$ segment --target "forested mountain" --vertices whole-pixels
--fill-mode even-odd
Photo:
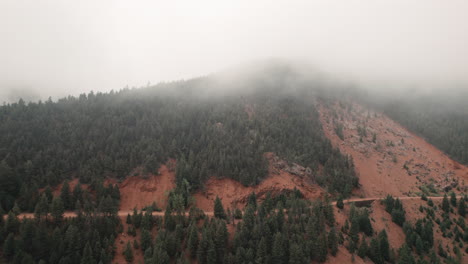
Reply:
[[[459,160],[466,163],[467,107],[463,104],[447,103],[438,98],[384,98],[351,88],[318,75],[306,78],[290,66],[276,65],[253,71],[247,70],[236,74],[226,73],[194,79],[108,93],[92,93],[43,102],[19,102],[0,106],[0,214],[9,213],[0,219],[0,260],[15,263],[110,263],[116,260],[130,262],[137,260],[147,263],[297,263],[323,262],[334,257],[362,261],[368,259],[376,263],[440,263],[441,259],[454,263],[462,263],[468,239],[468,229],[465,223],[467,197],[457,198],[453,191],[449,202],[446,195],[439,206],[434,204],[421,187],[422,200],[412,196],[406,203],[420,203],[419,211],[423,216],[407,213],[402,202],[389,196],[381,203],[375,202],[368,208],[358,208],[353,203],[345,205],[343,199],[360,186],[353,159],[333,147],[325,132],[338,133],[336,127],[323,131],[324,120],[320,118],[326,108],[330,110],[330,119],[343,124],[340,141],[357,141],[357,148],[376,143],[384,135],[361,135],[360,141],[350,130],[363,134],[358,115],[349,115],[347,119],[333,111],[337,107],[349,112],[355,101],[377,108]],[[317,183],[325,188],[323,200],[310,201],[296,188],[264,193],[260,201],[254,191],[249,195],[244,209],[225,207],[217,195],[212,212],[203,212],[193,200],[193,193],[204,188],[209,177],[234,179],[246,186],[256,185],[268,176],[269,166],[265,153],[270,153],[291,164],[296,163],[311,170],[308,181]],[[121,195],[118,185],[104,184],[107,177],[116,181],[134,175],[144,177],[158,173],[158,168],[169,160],[175,160],[175,189],[167,192],[167,208],[158,208],[156,203],[132,214],[120,215],[118,209]],[[381,229],[383,223],[403,230],[402,242],[395,241],[393,231]],[[381,130],[369,125],[369,131],[388,131],[389,127],[379,123]],[[34,212],[27,220],[17,217],[22,212]],[[338,198],[335,209],[326,191]],[[69,180],[79,178],[79,183],[70,188]],[[364,108],[357,107],[356,111],[366,116]],[[356,158],[356,164],[361,164],[369,160]],[[453,236],[456,243],[446,244]],[[51,186],[61,186],[54,193]],[[164,211],[153,215],[153,210]]]
[[[78,97],[68,97],[53,101],[30,103],[22,101],[0,107],[0,194],[3,208],[10,211],[16,199],[22,199],[39,188],[55,184],[76,176],[84,183],[91,183],[107,177],[121,178],[134,174],[157,173],[158,166],[170,158],[177,160],[176,176],[178,185],[185,179],[193,190],[200,188],[208,177],[229,177],[247,185],[257,184],[267,173],[264,152],[273,152],[289,162],[296,162],[311,169],[329,191],[348,195],[358,184],[352,161],[333,148],[323,133],[314,102],[322,98],[330,98],[330,91],[324,92],[330,84],[319,78],[305,80],[289,67],[276,66],[239,76],[208,77],[170,83],[138,89],[125,89],[119,92],[82,94]]]

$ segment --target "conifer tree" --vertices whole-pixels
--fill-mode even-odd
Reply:
[[[65,180],[62,187],[61,191],[60,196],[62,200],[65,210],[70,210],[72,206],[72,200],[70,192],[70,188],[68,180]]]
[[[381,231],[378,236],[379,242],[379,249],[381,257],[386,261],[389,261],[390,259],[390,246],[388,241],[388,237],[385,229]]]
[[[127,242],[125,249],[123,253],[124,256],[126,261],[128,262],[132,262],[134,257],[133,254],[133,252],[130,242]]]
[[[289,264],[299,264],[308,263],[305,261],[305,257],[303,253],[302,249],[298,244],[294,243],[290,246]]]
[[[368,247],[367,243],[365,239],[362,239],[357,253],[359,257],[364,258],[367,254],[368,256]]]
[[[328,236],[328,248],[329,248],[332,255],[334,256],[337,254],[338,248],[338,243],[335,228],[333,227],[329,233]]]
[[[456,207],[457,205],[457,201],[456,194],[453,192],[451,192],[450,197],[450,202],[453,207]]]
[[[11,258],[15,253],[15,242],[14,235],[13,233],[9,233],[3,245],[3,255],[8,258]]]
[[[461,198],[458,204],[458,212],[460,216],[465,217],[466,213],[466,208],[465,199],[463,198]]]
[[[399,250],[399,257],[397,263],[398,264],[415,264],[415,261],[411,253],[411,249],[409,248],[407,244],[403,244],[403,245]]]
[[[7,218],[4,225],[4,232],[7,233],[13,233],[13,234],[17,233],[20,226],[20,223],[18,217],[10,211],[8,214]]]
[[[450,204],[446,194],[444,194],[444,197],[442,202],[442,206],[441,206],[443,211],[446,213],[449,213],[450,209]]]
[[[64,206],[60,197],[54,197],[52,201],[51,208],[50,207],[51,214],[55,222],[58,223],[62,221],[63,219],[64,210]]]
[[[214,243],[212,239],[209,240],[209,241],[207,253],[207,259],[206,263],[209,264],[215,264],[217,263],[217,259],[216,248]]]
[[[337,202],[336,203],[337,208],[342,209],[344,208],[344,204],[342,195],[341,194],[338,198]]]
[[[193,258],[195,258],[197,251],[199,240],[197,228],[195,224],[196,223],[192,223],[190,227],[188,242],[188,248],[190,252],[190,256]]]
[[[53,198],[53,195],[52,190],[48,184],[44,191],[44,193],[46,196],[48,200],[48,203],[51,203]]]
[[[325,234],[325,232],[322,232],[319,237],[318,240],[317,259],[320,262],[324,262],[326,261],[328,252],[327,248],[327,238]]]
[[[81,264],[95,264],[96,262],[93,256],[91,247],[89,243],[90,242],[87,242],[84,248],[83,254],[81,260]]]
[[[359,234],[358,236],[359,230],[359,225],[357,217],[356,216],[352,219],[351,220],[351,225],[349,233],[349,251],[352,253],[354,253],[358,246],[359,238]]]
[[[264,237],[263,236],[260,240],[260,241],[257,246],[255,263],[258,264],[266,264],[266,260],[268,252],[267,251],[267,246],[266,241]]]
[[[285,263],[285,257],[284,252],[285,254],[285,249],[283,245],[283,241],[281,233],[279,233],[279,232],[275,234],[272,249],[272,260],[273,264],[281,264]]]
[[[150,232],[146,229],[142,229],[141,234],[141,241],[140,245],[143,252],[147,251],[145,250],[149,248],[150,248],[151,244],[151,236]]]
[[[370,243],[369,254],[370,259],[376,264],[380,264],[383,263],[383,259],[381,253],[379,242],[377,239],[373,238]]]
[[[249,205],[253,206],[254,209],[257,209],[257,198],[255,192],[252,192],[248,197],[247,201],[247,205]]]
[[[214,240],[216,251],[217,261],[218,263],[222,263],[225,255],[226,247],[227,249],[228,237],[228,233],[226,223],[225,221],[220,221],[217,225],[215,233]]]
[[[248,206],[245,210],[243,218],[243,225],[245,229],[249,236],[250,236],[252,231],[254,227],[255,221],[255,212],[252,206]]]
[[[418,234],[415,242],[415,246],[417,254],[420,255],[423,253],[424,249],[424,245],[422,240],[420,236]]]
[[[35,208],[35,217],[39,219],[41,219],[42,216],[47,216],[47,215],[49,211],[49,205],[48,200],[46,194],[42,194]]]
[[[221,219],[225,219],[226,218],[226,214],[225,213],[224,208],[221,201],[219,197],[217,196],[214,203],[214,216]]]

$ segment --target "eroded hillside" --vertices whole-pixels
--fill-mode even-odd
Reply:
[[[207,181],[204,189],[194,194],[196,206],[206,211],[212,211],[215,198],[218,196],[222,201],[223,205],[227,208],[243,208],[247,201],[248,196],[254,191],[259,200],[263,200],[269,191],[272,196],[277,195],[283,192],[290,192],[296,189],[302,192],[305,198],[311,200],[319,198],[325,193],[321,187],[311,181],[312,178],[307,169],[297,164],[289,165],[284,161],[280,159],[272,153],[267,153],[266,156],[269,162],[268,175],[260,184],[253,186],[245,186],[238,182],[228,178],[218,179],[213,177]]]
[[[325,135],[329,138],[334,146],[339,148],[342,153],[352,156],[359,178],[361,189],[358,194],[367,197],[382,197],[388,194],[396,196],[411,196],[423,191],[434,195],[443,190],[459,192],[466,190],[466,183],[468,179],[468,168],[454,161],[433,146],[381,113],[372,110],[355,103],[336,103],[328,105],[319,104],[320,117]]]

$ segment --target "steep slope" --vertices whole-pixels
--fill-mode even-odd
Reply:
[[[443,210],[441,210],[443,197],[431,197],[435,206],[428,206],[428,202],[423,200],[418,197],[405,197],[400,200],[406,213],[405,216],[407,223],[414,227],[418,220],[424,219],[427,215],[427,210],[431,210],[435,213],[433,220],[425,220],[431,222],[433,226],[433,232],[434,248],[437,249],[440,243],[449,255],[455,256],[453,248],[459,244],[455,242],[455,235],[451,236],[444,235],[440,225],[436,220],[443,222],[444,216]],[[385,210],[385,205],[379,200],[374,200],[367,209],[369,213],[369,217],[374,231],[374,235],[385,230],[388,236],[388,240],[390,247],[396,250],[403,246],[407,240],[405,232],[403,228],[392,221],[392,215]],[[337,221],[336,228],[341,230],[346,220],[350,221],[350,205],[346,204],[343,209],[334,208],[335,216]],[[351,261],[351,254],[345,248],[341,248],[336,258],[332,258],[326,263],[346,263]],[[455,210],[448,215],[452,222],[450,229],[458,228],[463,234],[463,228],[460,226],[456,227],[461,219],[454,208]],[[464,251],[464,243],[462,247],[461,257],[462,261],[459,263],[467,263],[468,259],[468,254]],[[361,263],[363,260],[355,255],[356,263]],[[369,243],[370,237],[361,236],[361,241],[364,237]],[[373,263],[367,257],[364,263]],[[446,233],[450,233],[448,230]]]
[[[429,193],[436,194],[442,190],[453,190],[457,192],[466,190],[466,182],[468,182],[468,168],[454,161],[442,152],[415,135],[383,114],[364,107],[355,103],[336,103],[326,105],[322,103],[319,107],[320,117],[325,134],[335,147],[339,148],[342,153],[352,156],[362,188],[359,194],[366,197],[382,197],[388,194],[396,196],[409,196],[414,195],[422,190]]]
[[[126,178],[123,182],[119,184],[119,188],[121,195],[120,206],[120,210],[131,210],[134,208],[141,209],[146,206],[151,205],[154,201],[161,208],[165,208],[168,199],[167,195],[169,191],[175,188],[175,173],[174,169],[175,165],[175,161],[171,160],[160,167],[157,175],[150,175],[146,177],[136,176]]]
[[[260,184],[253,186],[245,186],[238,182],[228,178],[219,179],[215,178],[209,179],[205,185],[205,189],[194,194],[196,206],[205,211],[212,211],[215,200],[217,196],[221,199],[225,208],[243,208],[247,201],[247,197],[254,191],[258,199],[263,200],[269,191],[273,196],[283,192],[290,192],[296,189],[300,191],[309,200],[320,198],[325,192],[321,187],[311,181],[312,177],[305,172],[306,169],[296,164],[291,167],[272,153],[266,153],[266,157],[269,163],[268,175]]]

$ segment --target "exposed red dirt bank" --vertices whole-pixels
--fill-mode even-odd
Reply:
[[[310,183],[307,178],[294,175],[282,169],[275,168],[271,161],[276,157],[271,153],[267,153],[266,156],[270,162],[268,177],[263,180],[259,185],[255,186],[247,187],[236,181],[228,178],[219,179],[215,178],[212,178],[205,183],[205,191],[200,191],[194,194],[196,201],[196,206],[205,211],[212,211],[216,196],[220,197],[225,208],[241,208],[245,205],[248,195],[255,191],[258,199],[263,199],[268,192],[275,194],[285,190],[292,190],[296,188],[302,192],[307,199],[315,199],[321,197],[324,192],[318,185]]]
[[[457,163],[433,146],[384,115],[357,104],[351,104],[345,107],[337,103],[330,107],[326,107],[322,103],[319,107],[320,117],[325,135],[329,138],[334,146],[339,148],[341,152],[352,156],[362,187],[361,194],[365,197],[382,197],[388,194],[395,196],[410,196],[420,191],[417,186],[428,186],[432,183],[435,189],[440,190],[444,189],[465,190],[465,182],[468,182],[468,168]],[[344,140],[340,139],[336,132],[338,126],[342,126]]]
[[[120,209],[118,210],[131,210],[134,208],[140,209],[153,203],[156,202],[157,206],[161,208],[165,208],[167,201],[167,193],[175,187],[175,161],[169,161],[166,165],[162,165],[159,169],[159,175],[151,175],[147,177],[135,176],[126,178],[119,186],[121,196]]]

